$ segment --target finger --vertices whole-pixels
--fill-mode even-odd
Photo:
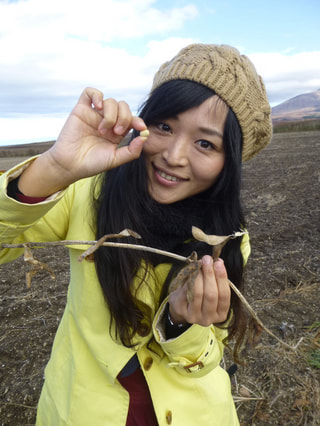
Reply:
[[[98,127],[99,132],[103,135],[106,135],[115,125],[117,121],[118,115],[118,110],[119,106],[117,101],[116,100],[112,98],[108,98],[103,101],[103,118],[100,123]]]
[[[190,320],[192,320],[192,322],[197,322],[202,315],[203,304],[204,290],[203,272],[200,270],[194,282],[194,284],[192,292],[192,299],[189,304],[188,307],[188,312],[190,316]]]
[[[212,324],[216,317],[217,312],[218,308],[218,303],[219,299],[218,288],[215,275],[212,257],[207,255],[201,259],[203,280],[203,291],[202,314],[203,320],[206,325]]]
[[[136,129],[134,130],[142,131],[147,129],[147,127],[145,123],[142,118],[135,116],[133,116],[132,119],[132,128]]]
[[[114,132],[119,135],[124,136],[128,134],[132,129],[138,130],[139,132],[147,130],[147,127],[145,123],[142,118],[136,116],[132,116],[128,105],[124,102],[120,102],[119,105],[120,112],[118,118],[118,120],[114,128]],[[145,135],[141,137],[146,137]]]
[[[213,257],[206,255],[201,259],[204,287],[204,296],[205,294],[204,303],[204,308],[208,308],[212,311],[216,311],[218,302],[218,289],[214,269]]]
[[[188,306],[186,294],[186,290],[185,285],[172,292],[169,296],[169,310],[171,318],[173,322],[182,324],[188,322],[187,317],[187,310]]]
[[[113,164],[112,163],[111,168],[113,168],[131,161],[137,159],[141,154],[144,142],[145,142],[146,138],[139,136],[138,136],[131,141],[129,145],[120,147],[115,150],[115,156]]]
[[[231,290],[229,285],[227,272],[224,263],[222,259],[218,259],[214,264],[214,269],[216,280],[218,291],[218,300],[217,311],[219,319],[219,322],[226,321],[230,306]]]
[[[121,161],[121,164],[131,161],[134,159],[138,158],[141,154],[143,146],[146,141],[148,137],[147,133],[148,133],[146,125],[140,117],[132,116],[131,127],[141,132],[146,131],[146,133],[139,136],[131,140],[129,144],[126,144],[122,147],[117,150],[118,161]],[[128,130],[124,133],[128,133],[130,129],[126,129]]]
[[[98,129],[101,134],[105,136],[108,135],[110,136],[110,131],[115,137],[116,135],[118,141],[121,140],[117,137],[121,136],[123,137],[127,135],[132,128],[141,131],[146,129],[146,125],[143,120],[139,117],[132,116],[132,114],[128,104],[123,101],[118,102],[114,99],[110,98],[103,101],[103,118],[100,123]]]
[[[118,104],[118,113],[117,120],[115,124],[113,129],[116,134],[124,136],[131,129],[132,115],[129,106],[126,102],[122,101],[121,100]]]
[[[96,109],[101,110],[103,107],[103,93],[95,88],[87,87],[82,93],[78,101],[79,104],[84,104],[89,106],[93,105]]]

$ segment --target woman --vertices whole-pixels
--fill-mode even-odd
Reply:
[[[188,256],[195,250],[201,260],[201,269],[196,276],[192,301],[187,300],[187,283],[168,295],[169,283],[184,265],[162,256],[139,251],[102,247],[94,255],[94,261],[77,262],[77,257],[88,247],[70,246],[71,277],[66,308],[55,339],[50,360],[45,370],[45,381],[38,408],[37,424],[116,425],[237,425],[238,421],[231,394],[228,374],[219,366],[225,342],[235,337],[236,356],[246,327],[244,314],[236,297],[230,294],[228,278],[242,290],[243,268],[249,254],[248,239],[235,239],[226,245],[219,260],[213,262],[210,247],[192,239],[191,228],[194,224],[209,234],[226,235],[238,230],[245,224],[240,202],[241,160],[248,160],[269,142],[271,135],[270,110],[263,83],[249,60],[230,46],[190,45],[161,67],[155,76],[151,92],[138,117],[134,117],[126,103],[104,98],[100,91],[89,88],[84,91],[52,149],[40,156],[14,168],[1,178],[1,233],[3,242],[70,240],[90,240],[128,228],[140,234],[144,244]],[[22,252],[2,249],[1,262],[7,262]],[[133,129],[128,146],[119,142]],[[149,136],[139,136],[148,126]]]

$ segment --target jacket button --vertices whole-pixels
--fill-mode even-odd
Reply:
[[[145,370],[148,371],[151,367],[153,363],[153,359],[150,357],[149,357],[144,361],[144,365],[143,365]]]
[[[168,425],[169,423],[169,426],[172,422],[172,411],[168,410],[170,411],[167,411],[166,416],[166,421]]]

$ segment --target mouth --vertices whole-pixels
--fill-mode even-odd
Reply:
[[[170,174],[164,171],[159,169],[154,165],[153,166],[156,176],[157,177],[162,180],[174,183],[179,182],[185,181],[188,179],[185,179],[176,175]]]

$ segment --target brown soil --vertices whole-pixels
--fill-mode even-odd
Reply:
[[[319,260],[320,246],[319,196],[320,178],[320,132],[276,134],[266,150],[244,165],[244,186],[243,197],[247,215],[247,227],[251,235],[252,251],[247,270],[246,298],[262,321],[274,334],[295,349],[289,349],[264,331],[256,348],[246,349],[244,366],[238,366],[238,371],[233,378],[233,391],[242,425],[320,425],[320,264]],[[56,275],[56,280],[52,280],[47,272],[40,272],[33,278],[31,289],[26,290],[25,273],[29,268],[21,258],[9,264],[0,266],[0,425],[23,425],[34,424],[37,402],[43,381],[43,371],[49,357],[53,338],[65,305],[69,274],[67,251],[63,248],[39,249],[37,256],[50,265]],[[226,355],[226,365],[230,365],[229,355]]]

